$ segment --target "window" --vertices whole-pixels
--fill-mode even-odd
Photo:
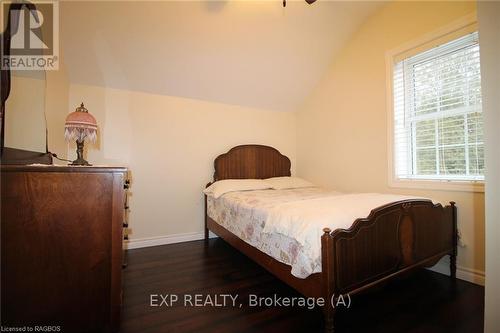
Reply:
[[[478,34],[475,32],[393,63],[393,115],[394,171],[396,180],[480,181],[484,179],[484,150]]]

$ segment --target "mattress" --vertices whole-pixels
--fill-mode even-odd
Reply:
[[[321,272],[321,237],[323,228],[328,227],[333,230],[349,228],[356,219],[368,216],[372,209],[388,203],[415,198],[406,196],[371,193],[347,194],[315,187],[280,190],[262,190],[229,192],[216,199],[211,196],[207,196],[207,215],[226,229],[244,241],[282,263],[291,266],[291,274],[299,278],[305,278],[314,273]]]

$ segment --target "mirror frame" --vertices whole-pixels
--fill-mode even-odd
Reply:
[[[7,147],[4,146],[5,124],[5,105],[10,93],[11,87],[11,76],[10,69],[0,69],[1,89],[0,100],[1,104],[0,109],[0,152],[1,164],[16,164],[23,165],[36,163],[45,164],[52,164],[52,156],[47,147],[45,153]],[[1,35],[4,52],[0,52],[0,60],[3,64],[4,58],[10,58],[11,37],[16,34],[19,28],[19,14],[23,9],[28,10],[34,15],[36,15],[36,6],[28,1],[19,3],[11,3],[9,6],[7,24],[4,31]],[[11,15],[14,9],[18,15]]]

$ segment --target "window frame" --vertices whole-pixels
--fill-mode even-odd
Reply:
[[[431,179],[401,178],[397,176],[395,168],[395,159],[394,116],[393,80],[394,66],[400,60],[423,52],[430,49],[478,30],[476,13],[472,13],[439,29],[386,52],[386,98],[387,112],[388,174],[389,187],[398,188],[408,188],[453,191],[478,192],[484,192],[484,180],[465,180]]]

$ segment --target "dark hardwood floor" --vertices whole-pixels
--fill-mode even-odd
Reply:
[[[301,307],[252,307],[248,305],[250,295],[261,297],[300,297],[298,293],[272,276],[259,266],[219,239],[212,239],[207,247],[202,240],[128,251],[128,266],[124,271],[124,292],[121,333],[188,332],[271,332],[275,333],[290,332],[322,332],[323,318],[319,307],[312,310]],[[484,288],[458,279],[455,288],[448,277],[428,270],[422,270],[408,277],[403,278],[352,299],[351,308],[336,312],[336,333],[369,332],[405,332],[440,333],[449,332],[478,333],[483,332]],[[206,295],[224,294],[239,295],[235,308],[229,300],[226,307],[184,307],[183,295]],[[168,300],[167,295],[178,295],[179,300],[171,306],[150,307],[151,294],[161,295]],[[157,305],[163,301],[159,295],[156,299]]]

